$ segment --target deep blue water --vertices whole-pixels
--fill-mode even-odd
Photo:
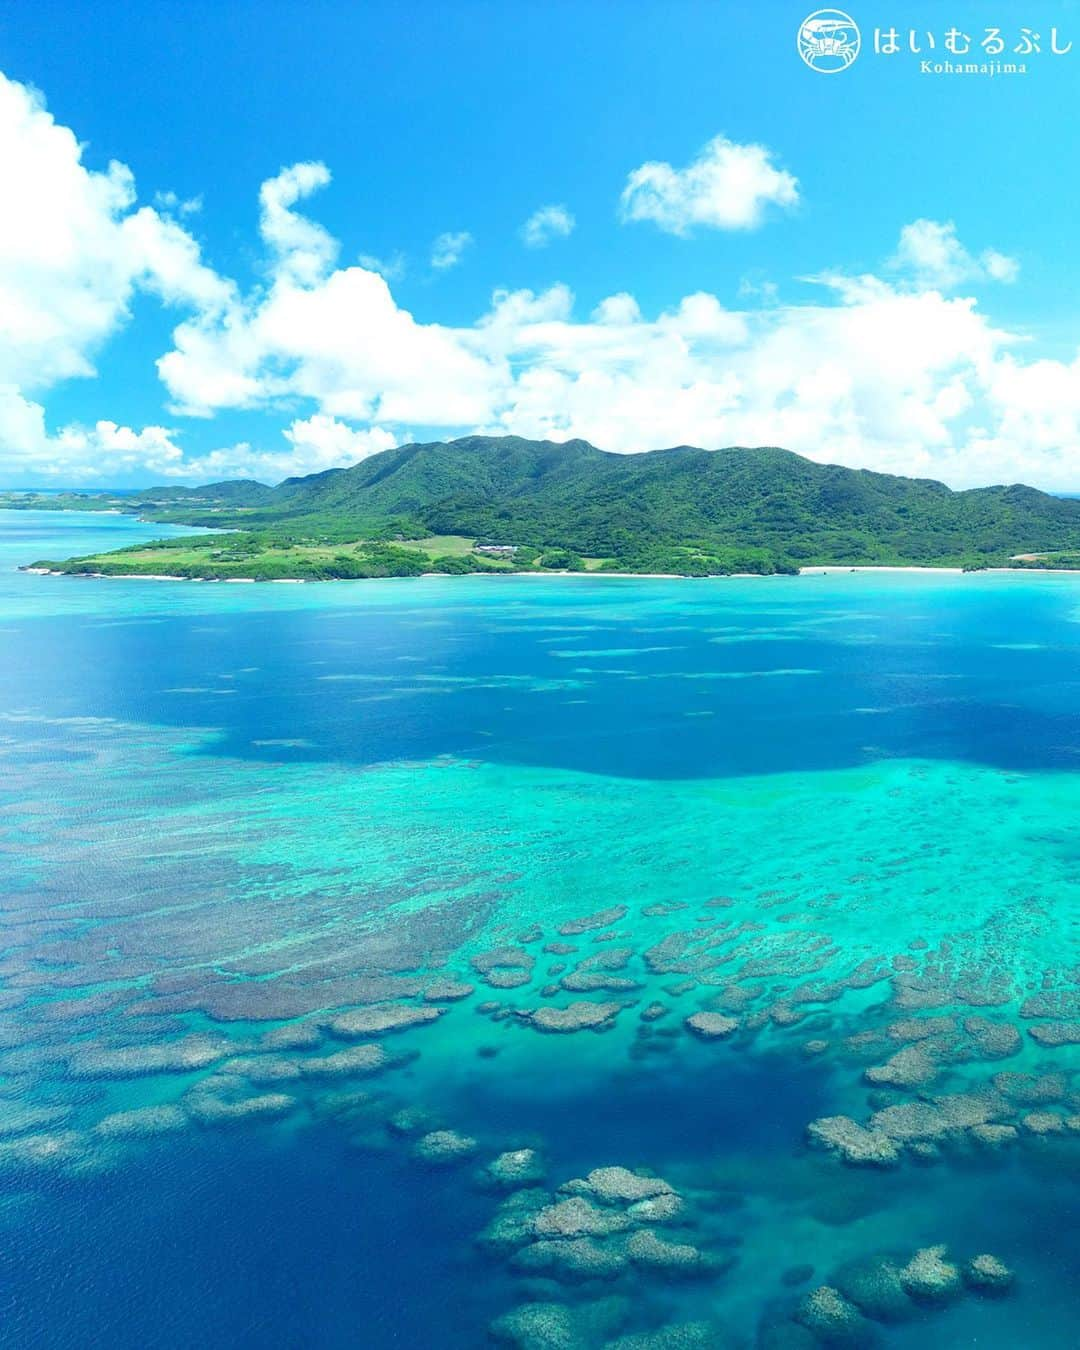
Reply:
[[[268,759],[258,740],[303,739],[293,757],[370,765],[398,758],[480,754],[502,762],[655,779],[840,768],[865,762],[866,728],[853,709],[885,709],[874,723],[874,753],[894,757],[925,755],[1018,769],[1073,768],[1080,655],[1073,628],[1062,629],[1062,608],[1071,604],[1072,579],[887,577],[840,579],[759,580],[751,595],[677,583],[624,581],[442,580],[374,584],[370,597],[337,594],[309,605],[172,614],[158,593],[152,614],[24,619],[0,675],[0,697],[13,707],[31,696],[57,716],[139,716],[163,726],[213,725],[208,753]],[[548,625],[554,587],[557,619],[566,600],[574,600],[570,631]],[[689,721],[687,711],[711,710],[722,697],[723,721]],[[407,686],[408,702],[371,696]],[[52,579],[36,583],[45,601],[58,584]],[[618,697],[579,696],[617,690]]]

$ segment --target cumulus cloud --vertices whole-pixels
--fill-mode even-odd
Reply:
[[[1080,444],[1080,411],[1072,394],[1073,366],[1025,362],[1020,338],[994,325],[975,303],[909,276],[892,278],[834,272],[817,277],[819,297],[799,304],[732,308],[709,292],[696,292],[648,318],[630,292],[615,292],[579,318],[569,287],[497,291],[488,310],[467,327],[423,323],[398,304],[384,278],[362,267],[337,268],[323,249],[320,274],[301,278],[284,255],[264,286],[183,322],[159,368],[178,409],[208,415],[225,408],[287,406],[298,398],[312,401],[319,415],[353,429],[313,455],[320,466],[366,449],[351,436],[378,429],[371,448],[419,426],[446,436],[480,430],[555,438],[583,437],[611,450],[633,452],[671,444],[780,444],[820,460],[942,477],[959,485],[1004,477],[1069,487]],[[1020,415],[1010,405],[1018,390],[1043,401],[1044,413]]]
[[[769,205],[790,209],[799,202],[798,180],[791,174],[775,165],[772,151],[760,144],[738,144],[720,134],[708,143],[691,163],[681,170],[664,161],[648,161],[631,172],[621,195],[620,208],[623,221],[651,221],[665,232],[685,237],[697,227],[731,230],[754,229],[762,223]]]
[[[72,485],[87,482],[113,483],[130,474],[145,471],[168,477],[183,469],[183,453],[175,441],[176,432],[160,426],[148,426],[138,431],[103,419],[91,427],[70,424],[51,436],[46,428],[44,408],[9,387],[0,387],[0,462],[6,481],[17,486],[41,476],[54,479],[58,485]]]
[[[541,207],[530,216],[523,226],[521,232],[522,239],[527,246],[533,248],[545,247],[555,239],[568,237],[576,226],[575,218],[565,205],[552,204]]]
[[[1019,276],[1019,262],[989,247],[977,256],[970,253],[959,240],[955,223],[951,221],[942,222],[921,218],[903,227],[896,252],[890,262],[892,269],[911,275],[919,285],[950,291],[961,285],[987,280],[1011,283]]]
[[[433,243],[431,257],[431,266],[437,270],[447,270],[459,265],[466,250],[473,242],[473,236],[467,231],[446,232],[439,235]]]
[[[162,470],[164,476],[202,482],[231,478],[253,478],[273,483],[289,476],[313,473],[352,464],[397,444],[397,437],[378,427],[358,429],[325,414],[315,414],[306,419],[296,419],[280,433],[287,444],[277,449],[257,448],[245,442],[174,462]]]
[[[370,254],[360,254],[356,261],[364,268],[378,273],[388,281],[400,280],[406,274],[407,266],[405,257],[399,250],[388,258],[384,258]]]
[[[320,162],[302,162],[282,169],[279,174],[263,183],[260,190],[260,232],[265,242],[276,256],[277,272],[301,283],[316,281],[336,259],[338,247],[336,242],[323,227],[293,210],[296,204],[331,181],[330,170]]]
[[[0,213],[0,469],[13,481],[25,473],[54,473],[75,482],[96,472],[107,477],[141,464],[161,472],[179,456],[170,434],[158,426],[137,432],[103,420],[90,429],[72,427],[48,436],[40,395],[64,379],[94,376],[97,352],[128,318],[132,299],[139,290],[154,294],[164,303],[213,314],[229,303],[235,288],[202,262],[199,245],[172,216],[146,206],[137,209],[133,175],[125,165],[113,161],[104,171],[92,171],[83,164],[83,148],[70,130],[57,124],[36,92],[0,75],[0,181],[6,185],[4,206]]]
[[[0,379],[26,390],[45,388],[63,379],[94,374],[93,355],[126,318],[135,289],[154,290],[165,302],[212,310],[226,301],[232,288],[201,262],[199,245],[180,225],[147,206],[135,211],[136,194],[131,170],[114,160],[104,172],[89,171],[82,163],[83,149],[71,131],[57,124],[35,92],[0,75],[0,181],[6,185],[4,208],[0,212]]]
[[[203,205],[203,199],[200,194],[188,199],[181,199],[172,189],[155,193],[154,204],[160,211],[175,215],[185,216],[201,212]]]
[[[950,223],[918,221],[905,228],[895,256],[879,275],[822,274],[809,298],[787,305],[758,282],[752,307],[700,289],[647,314],[630,290],[618,290],[581,314],[568,286],[498,291],[474,321],[456,326],[427,322],[401,305],[374,260],[343,266],[338,242],[307,210],[312,195],[330,185],[329,169],[314,161],[284,167],[260,188],[258,227],[264,261],[257,283],[245,289],[207,266],[176,205],[138,206],[132,173],[121,164],[91,170],[76,138],[24,87],[0,79],[0,181],[13,185],[0,216],[0,471],[10,483],[51,472],[58,482],[107,482],[129,472],[199,481],[232,476],[278,477],[346,464],[419,434],[456,435],[479,430],[561,438],[582,436],[607,449],[632,452],[683,442],[708,446],[774,444],[826,461],[939,477],[958,485],[1006,479],[1062,488],[1080,488],[1080,361],[1033,358],[1029,341],[996,325],[961,284],[1015,276],[1015,263],[993,250],[970,254]],[[769,205],[797,202],[796,181],[774,166],[769,150],[719,141],[686,170],[644,165],[630,180],[627,213],[680,233],[701,224],[746,227]],[[170,414],[139,430],[118,417],[48,430],[43,401],[57,382],[91,375],[104,343],[127,319],[139,292],[181,310],[170,348],[156,362]],[[268,445],[245,442],[193,455],[181,418],[209,418],[228,410],[253,410],[281,420]]]

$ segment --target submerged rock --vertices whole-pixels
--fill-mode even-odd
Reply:
[[[1057,1103],[1063,1100],[1069,1087],[1065,1076],[1059,1073],[1036,1075],[1013,1072],[1003,1072],[994,1075],[992,1082],[997,1091],[1010,1101],[1025,1105],[1036,1105]]]
[[[423,1162],[435,1165],[451,1165],[465,1161],[474,1155],[477,1149],[477,1141],[470,1137],[461,1135],[451,1130],[434,1130],[421,1137],[413,1147],[412,1152],[414,1157]]]
[[[576,1179],[566,1183],[560,1188],[564,1193],[577,1194],[589,1193],[607,1204],[630,1203],[647,1200],[658,1197],[675,1195],[674,1187],[661,1178],[640,1175],[622,1166],[609,1166],[593,1169],[585,1179]]]
[[[541,1181],[545,1173],[544,1163],[538,1152],[530,1147],[501,1153],[483,1168],[477,1176],[481,1184],[491,1189],[511,1189],[533,1185]]]
[[[436,1120],[432,1113],[423,1107],[415,1106],[408,1106],[400,1109],[390,1116],[387,1126],[393,1133],[406,1136],[434,1132]]]
[[[957,1129],[966,1129],[976,1125],[988,1123],[1010,1113],[1007,1103],[993,1092],[984,1090],[970,1093],[956,1093],[937,1096],[931,1100],[943,1114],[950,1127]]]
[[[549,1273],[558,1279],[576,1280],[593,1279],[611,1279],[622,1273],[627,1267],[627,1258],[614,1248],[602,1246],[591,1237],[579,1237],[568,1239],[542,1239],[520,1249],[511,1260],[511,1265],[517,1270],[532,1273]]]
[[[923,1086],[932,1081],[939,1073],[939,1066],[928,1052],[923,1043],[919,1042],[904,1048],[889,1058],[885,1063],[867,1068],[863,1073],[866,1081],[876,1085],[889,1085],[903,1088]]]
[[[106,1138],[134,1139],[148,1137],[184,1128],[189,1123],[185,1113],[179,1106],[163,1104],[113,1113],[104,1117],[95,1127],[95,1132]]]
[[[33,1168],[41,1166],[50,1167],[60,1164],[86,1162],[86,1142],[82,1133],[76,1130],[61,1130],[61,1131],[30,1134],[5,1141],[0,1145],[0,1165],[9,1164]]]
[[[485,983],[494,988],[505,989],[520,987],[530,982],[536,959],[521,947],[505,946],[479,953],[471,959],[470,964]]]
[[[624,917],[628,911],[626,905],[615,905],[588,915],[567,922],[561,925],[558,930],[560,936],[576,936],[594,930],[606,927]]]
[[[624,1214],[599,1207],[583,1196],[572,1197],[547,1205],[536,1214],[533,1229],[538,1237],[570,1238],[575,1237],[601,1237],[628,1230],[633,1222]]]
[[[472,995],[475,991],[475,985],[445,978],[435,980],[425,987],[422,996],[426,1002],[448,1002],[459,1001]]]
[[[641,1011],[639,1015],[642,1021],[648,1023],[656,1021],[667,1015],[670,1010],[667,1006],[660,1002],[656,1001],[650,1003]]]
[[[1056,1113],[1043,1111],[1045,1112],[1031,1112],[1022,1117],[1021,1124],[1027,1132],[1034,1136],[1043,1137],[1064,1134],[1066,1130],[1064,1118]]]
[[[4,1102],[0,1108],[0,1137],[9,1137],[27,1133],[52,1125],[56,1125],[68,1118],[71,1113],[69,1108],[61,1106],[35,1105],[28,1102]]]
[[[490,1334],[496,1344],[509,1346],[517,1350],[594,1350],[607,1338],[618,1332],[626,1318],[626,1303],[623,1299],[610,1298],[573,1306],[555,1302],[535,1302],[522,1305],[491,1323]]]
[[[704,1272],[708,1266],[700,1250],[690,1244],[669,1242],[660,1238],[651,1230],[646,1229],[633,1233],[626,1245],[627,1255],[635,1264],[644,1268],[659,1270],[675,1274],[695,1274]]]
[[[92,1046],[76,1051],[68,1060],[68,1074],[75,1078],[125,1078],[164,1073],[184,1073],[207,1067],[224,1058],[234,1046],[224,1038],[195,1034],[178,1041],[120,1047]]]
[[[692,1014],[685,1018],[684,1024],[691,1033],[699,1039],[708,1040],[724,1039],[732,1035],[739,1027],[737,1019],[720,1013],[703,1011]]]
[[[264,1033],[260,1038],[260,1045],[267,1050],[285,1050],[314,1048],[322,1037],[318,1024],[310,1022],[289,1023]]]
[[[1001,1023],[979,1016],[971,1016],[964,1020],[964,1029],[972,1037],[981,1056],[988,1059],[1006,1058],[1020,1052],[1023,1043],[1018,1029],[1009,1023]]]
[[[330,1022],[329,1028],[334,1035],[344,1038],[386,1034],[433,1022],[442,1015],[442,1010],[437,1008],[394,1004],[376,1004],[339,1015]]]
[[[1014,1273],[995,1256],[988,1254],[979,1254],[967,1263],[964,1269],[963,1278],[970,1288],[983,1293],[1002,1293],[1014,1283]]]
[[[833,1274],[832,1282],[842,1295],[857,1306],[870,1319],[884,1323],[894,1323],[908,1320],[915,1315],[916,1309],[904,1288],[900,1276],[900,1269],[896,1262],[887,1257],[875,1258],[869,1257],[847,1263]]]
[[[570,1033],[583,1030],[600,1029],[610,1025],[623,1006],[617,1003],[580,1000],[569,1004],[566,1008],[542,1007],[530,1012],[519,1013],[522,1019],[539,1031],[553,1033]]]
[[[333,1119],[345,1121],[368,1118],[374,1114],[385,1114],[385,1104],[380,1097],[368,1092],[356,1090],[342,1090],[330,1092],[321,1092],[310,1104],[311,1113],[318,1119]]]
[[[960,1292],[962,1285],[960,1272],[957,1266],[947,1259],[947,1248],[944,1243],[919,1250],[899,1272],[900,1282],[909,1295],[922,1301],[933,1302],[946,1301]]]
[[[953,1032],[956,1027],[956,1018],[945,1016],[937,1017],[911,1018],[901,1019],[889,1025],[886,1029],[886,1033],[890,1039],[905,1043],[912,1043]]]
[[[480,1247],[498,1253],[507,1253],[529,1242],[535,1237],[534,1222],[539,1212],[550,1204],[549,1197],[542,1191],[536,1188],[516,1190],[504,1200],[486,1227],[481,1231],[476,1240]]]
[[[325,1056],[311,1057],[299,1062],[302,1073],[308,1077],[339,1077],[375,1073],[386,1067],[390,1060],[385,1050],[379,1045],[359,1045]]]
[[[569,992],[631,992],[641,987],[641,982],[632,978],[608,974],[602,971],[574,971],[564,976],[560,982],[562,988]]]
[[[627,1213],[637,1223],[658,1223],[671,1222],[680,1216],[684,1207],[684,1202],[678,1194],[670,1193],[637,1201],[630,1205]]]
[[[1018,1137],[1018,1131],[1015,1126],[1003,1124],[973,1125],[968,1132],[969,1138],[977,1144],[986,1148],[997,1150],[1015,1142]]]
[[[916,1140],[936,1139],[947,1133],[950,1127],[946,1116],[939,1108],[929,1103],[920,1101],[887,1107],[873,1114],[868,1123],[870,1131],[883,1133],[893,1140],[905,1142]]]
[[[824,1285],[813,1290],[802,1300],[795,1314],[797,1321],[821,1341],[828,1345],[858,1345],[865,1341],[868,1329],[860,1310],[832,1286]]]
[[[1046,1048],[1052,1048],[1080,1044],[1080,1021],[1053,1021],[1029,1028],[1029,1035],[1040,1045]]]
[[[298,1079],[301,1075],[301,1062],[298,1058],[277,1054],[243,1056],[228,1060],[219,1067],[219,1072],[236,1074],[246,1078],[249,1082],[261,1085]]]
[[[236,1097],[226,1092],[218,1092],[213,1089],[212,1080],[207,1080],[207,1086],[202,1085],[186,1094],[183,1101],[188,1114],[200,1123],[209,1125],[233,1123],[257,1118],[272,1119],[288,1113],[297,1104],[294,1097],[280,1093]]]
[[[900,1161],[900,1153],[895,1142],[881,1130],[869,1130],[846,1115],[820,1118],[810,1123],[807,1129],[808,1138],[811,1143],[841,1157],[845,1162],[855,1166],[892,1166]]]

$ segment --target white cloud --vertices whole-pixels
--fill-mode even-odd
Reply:
[[[1019,262],[1014,258],[1000,253],[992,249],[987,249],[982,252],[980,256],[981,265],[989,277],[993,280],[1010,284],[1018,279],[1020,268]]]
[[[103,420],[90,429],[74,426],[48,436],[40,396],[60,381],[95,374],[95,357],[106,340],[128,319],[131,301],[138,290],[153,293],[165,304],[189,307],[207,315],[219,312],[233,296],[233,287],[202,263],[198,243],[171,217],[148,207],[136,208],[135,182],[129,168],[114,161],[102,172],[89,169],[82,162],[84,149],[70,130],[57,124],[36,92],[0,75],[0,183],[4,183],[4,204],[0,214],[0,470],[11,482],[30,474],[52,474],[73,482],[92,476],[115,477],[140,464],[162,472],[180,456],[167,430],[150,426],[140,432]]]
[[[775,305],[779,299],[779,288],[776,282],[766,279],[759,280],[752,277],[744,276],[739,283],[737,294],[739,298],[757,298],[762,305]]]
[[[260,190],[261,215],[260,232],[264,240],[277,255],[277,272],[301,283],[317,280],[337,257],[338,245],[322,226],[295,212],[292,208],[315,191],[330,183],[332,177],[327,167],[319,162],[302,162],[282,169],[277,176],[264,182]]]
[[[738,144],[721,135],[711,140],[688,166],[678,170],[667,162],[649,161],[631,172],[620,198],[621,215],[624,221],[653,221],[662,231],[686,237],[696,226],[728,230],[753,229],[762,223],[768,205],[792,209],[799,201],[798,181],[792,174],[775,166],[771,149],[759,144]]]
[[[135,211],[135,186],[130,169],[114,161],[105,172],[90,171],[81,164],[83,150],[70,130],[55,123],[37,93],[0,75],[0,183],[4,183],[4,205],[0,213],[0,381],[14,384],[24,391],[46,389],[61,379],[94,374],[93,357],[103,342],[125,319],[135,289],[153,290],[169,304],[190,304],[206,310],[225,302],[231,288],[201,262],[198,244],[176,223],[148,207]]]
[[[466,250],[473,242],[473,236],[467,231],[447,232],[439,235],[433,243],[431,257],[431,266],[438,270],[447,270],[456,266],[460,263]]]
[[[553,239],[569,237],[576,225],[575,218],[565,205],[551,204],[540,208],[531,215],[522,227],[521,236],[526,245],[533,248],[546,247]]]
[[[177,433],[161,426],[148,426],[139,431],[104,419],[87,428],[73,423],[51,436],[47,431],[43,406],[27,399],[10,387],[0,387],[0,465],[6,481],[17,486],[43,475],[63,486],[84,482],[117,483],[129,474],[147,471],[166,477],[182,467],[184,457],[174,438]]]
[[[373,454],[392,447],[397,442],[394,434],[377,427],[361,431],[324,414],[315,414],[306,419],[294,421],[283,433],[293,448],[293,462],[297,463],[297,458],[307,466],[307,471],[355,463]]]
[[[188,199],[182,199],[172,190],[154,193],[154,206],[160,211],[171,214],[184,216],[199,213],[203,207],[203,197],[199,195]]]
[[[332,271],[312,285],[300,285],[289,272],[274,275],[271,285],[224,312],[211,312],[182,323],[174,333],[175,348],[160,359],[157,366],[178,412],[210,417],[217,409],[268,406],[287,398],[308,398],[329,415],[359,422],[458,426],[483,421],[491,405],[498,374],[458,330],[420,323],[396,305],[384,277],[358,266]]]
[[[399,251],[388,258],[382,258],[376,255],[366,253],[358,255],[357,261],[361,267],[378,273],[388,281],[400,280],[406,274],[407,266],[405,256]]]
[[[971,483],[1002,475],[1065,487],[1080,481],[1080,414],[1067,403],[1072,369],[1053,362],[1038,379],[1041,395],[1066,407],[1059,418],[1018,418],[1003,391],[1028,371],[1018,338],[995,327],[971,298],[955,298],[910,276],[895,283],[872,275],[823,274],[817,301],[732,310],[707,291],[690,295],[649,319],[631,294],[622,291],[601,301],[586,320],[575,316],[573,293],[561,284],[542,291],[500,291],[476,324],[459,328],[422,323],[398,305],[384,279],[362,268],[335,269],[328,261],[319,277],[302,283],[287,269],[270,273],[270,284],[231,306],[185,322],[177,329],[175,349],[160,361],[161,373],[180,408],[210,414],[217,408],[285,406],[299,396],[312,401],[320,414],[402,439],[405,428],[426,427],[446,436],[480,430],[556,438],[583,437],[611,450],[633,452],[673,443],[782,445],[815,458]],[[1051,454],[1048,427],[1064,437]]]
[[[259,230],[265,254],[261,280],[246,291],[207,266],[176,205],[138,206],[132,173],[122,165],[90,170],[73,133],[55,123],[35,94],[0,78],[0,180],[8,189],[0,216],[0,474],[12,483],[51,473],[57,482],[114,482],[126,473],[199,480],[239,475],[269,479],[350,463],[419,432],[452,435],[481,430],[563,438],[580,435],[608,449],[631,452],[672,444],[779,444],[816,458],[969,484],[1004,478],[1063,488],[1080,488],[1080,359],[1032,359],[1022,339],[997,327],[973,298],[950,293],[970,280],[1014,277],[1015,263],[993,249],[971,255],[948,223],[918,221],[907,227],[885,276],[823,273],[812,300],[783,305],[758,288],[766,304],[745,308],[700,290],[646,315],[633,294],[619,290],[579,317],[569,287],[499,291],[476,321],[456,327],[424,321],[399,305],[385,276],[372,265],[340,265],[338,242],[299,206],[331,179],[321,162],[287,166],[261,186]],[[118,418],[48,430],[44,399],[58,381],[92,374],[101,346],[126,320],[140,291],[183,312],[157,368],[172,405],[169,420],[138,429]],[[762,148],[720,141],[685,171],[646,165],[632,177],[626,212],[679,232],[700,224],[750,225],[768,202],[794,205],[798,188]],[[277,445],[238,444],[192,455],[174,419],[248,408],[282,418]]]
[[[596,323],[608,325],[637,323],[642,317],[640,308],[635,298],[627,292],[621,292],[604,299],[593,309],[592,318]]]
[[[921,218],[903,227],[896,253],[889,263],[894,270],[911,275],[918,285],[950,291],[962,285],[988,279],[1006,283],[1013,283],[1019,275],[1019,262],[993,249],[986,249],[976,257],[965,248],[958,238],[955,223],[951,221],[942,222]]]
[[[398,443],[398,437],[378,427],[359,430],[324,414],[315,414],[306,419],[297,419],[281,433],[289,447],[278,450],[256,448],[245,442],[173,463],[162,471],[165,477],[183,477],[200,483],[230,478],[253,478],[272,483],[289,476],[308,474],[351,465]]]

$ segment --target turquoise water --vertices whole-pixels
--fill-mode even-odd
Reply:
[[[1078,956],[1080,577],[847,575],[687,582],[606,578],[447,578],[309,586],[181,584],[26,576],[14,565],[161,534],[128,518],[0,512],[0,866],[4,952],[0,956],[0,1341],[14,1345],[213,1346],[582,1346],[1060,1346],[1077,1340],[1080,975]],[[663,1181],[679,1197],[634,1210],[588,1174],[612,1165]],[[989,1252],[1014,1273],[1003,1296],[955,1283],[949,1269]],[[937,1296],[891,1267],[947,1243]],[[507,1150],[527,1150],[515,1179],[484,1171]],[[704,1011],[723,1036],[702,1040],[685,1020]],[[571,1005],[592,1028],[545,1030]],[[844,1268],[873,1260],[872,1296]]]

